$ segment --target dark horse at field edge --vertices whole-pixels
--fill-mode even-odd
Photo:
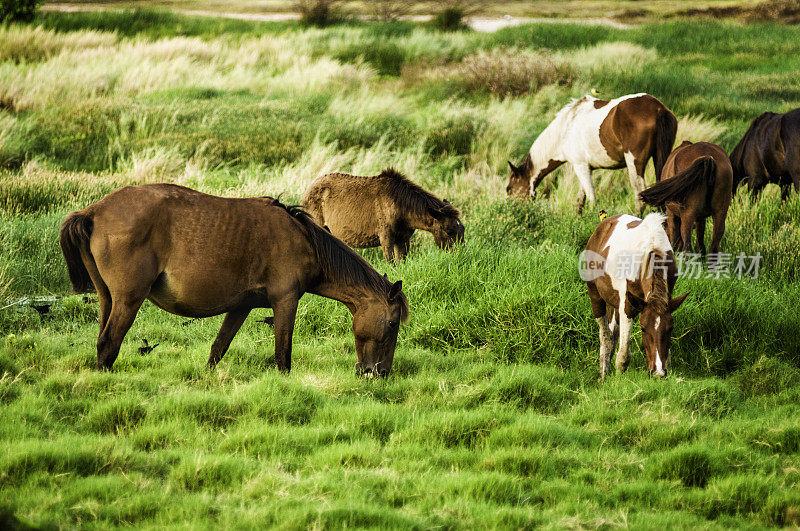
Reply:
[[[204,317],[226,314],[207,362],[213,368],[223,356],[252,308],[271,307],[274,312],[275,357],[279,371],[290,372],[292,337],[299,298],[306,292],[342,301],[352,313],[358,372],[370,375],[387,376],[392,365],[400,322],[408,318],[408,304],[400,281],[393,284],[372,268],[363,258],[319,226],[298,207],[288,207],[271,198],[221,198],[171,184],[124,187],[83,210],[69,214],[61,226],[60,242],[73,287],[78,292],[97,290],[100,308],[100,333],[97,345],[97,369],[110,369],[142,303],[146,298],[165,311],[187,317]]]
[[[733,170],[733,191],[735,192],[740,184],[746,181],[752,194],[758,195],[768,183],[776,184],[780,187],[782,200],[787,199],[791,188],[800,193],[800,108],[781,114],[767,111],[754,119],[749,128],[731,153],[730,158]]]

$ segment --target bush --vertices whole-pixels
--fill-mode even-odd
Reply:
[[[386,42],[384,39],[355,43],[335,53],[333,57],[343,62],[355,62],[360,59],[368,63],[374,67],[379,74],[398,76],[406,59],[406,55],[403,49],[393,42]]]
[[[33,20],[41,0],[0,0],[0,22],[18,21],[21,22],[29,22]]]
[[[387,22],[396,20],[409,14],[416,2],[413,0],[374,0],[371,3],[373,12],[379,19]]]
[[[702,447],[679,447],[665,455],[656,468],[655,477],[662,479],[677,479],[686,487],[705,487],[710,479],[714,476],[718,468],[712,455],[708,450]]]
[[[500,51],[482,52],[465,57],[456,70],[459,77],[471,90],[484,90],[500,96],[512,95],[516,96],[538,91],[542,86],[554,84],[568,85],[574,77],[574,71],[568,63],[557,60],[545,53],[524,53],[501,50]]]
[[[342,0],[298,0],[295,4],[295,8],[300,12],[302,21],[306,24],[321,27],[327,26],[337,19],[335,6]]]
[[[455,31],[464,27],[463,21],[465,14],[464,10],[459,7],[448,7],[437,13],[433,20],[434,25],[441,30],[446,31]]]
[[[752,8],[745,18],[751,22],[755,22],[776,21],[793,24],[800,24],[800,0],[768,0],[758,4]]]

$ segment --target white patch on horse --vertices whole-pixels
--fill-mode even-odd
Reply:
[[[656,351],[655,362],[655,371],[654,371],[657,376],[663,376],[665,375],[665,371],[664,371],[661,359],[660,351],[658,350]]]
[[[608,249],[605,272],[609,277],[612,285],[619,295],[620,305],[620,312],[624,307],[627,291],[627,282],[641,278],[641,270],[647,256],[652,250],[659,250],[665,254],[673,249],[663,227],[665,216],[659,213],[651,213],[642,220],[634,216],[626,214],[619,216],[604,249]],[[630,223],[637,221],[642,222],[631,228],[627,227]]]
[[[660,325],[661,319],[660,321],[660,316],[657,316],[655,322],[655,327],[657,331],[660,327]]]
[[[600,139],[600,126],[612,110],[624,100],[645,96],[646,92],[617,97],[598,109],[593,105],[597,98],[587,95],[568,104],[559,111],[554,119],[536,139],[529,150],[534,167],[533,178],[552,160],[560,160],[569,162],[574,165],[584,164],[594,168],[617,167],[621,161],[610,158]]]

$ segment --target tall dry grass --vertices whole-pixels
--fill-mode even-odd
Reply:
[[[62,33],[37,27],[22,25],[0,25],[0,62],[6,61],[21,62],[32,62],[44,60],[63,52],[67,51],[111,46],[117,43],[117,36],[113,33],[84,30],[66,33]]]

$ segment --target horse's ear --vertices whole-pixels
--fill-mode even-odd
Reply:
[[[391,301],[395,300],[402,291],[402,280],[399,280],[392,285],[389,292],[388,296],[388,300]]]
[[[515,174],[518,172],[518,168],[510,161],[507,161],[510,168],[513,174]]]
[[[668,309],[670,313],[676,311],[681,305],[689,294],[688,292],[681,296],[671,299],[668,305]]]
[[[627,300],[636,311],[641,311],[644,307],[646,305],[646,301],[640,298],[634,294],[629,291],[627,293]]]
[[[429,213],[432,217],[438,221],[442,221],[446,216],[441,210],[434,208],[429,208]]]

